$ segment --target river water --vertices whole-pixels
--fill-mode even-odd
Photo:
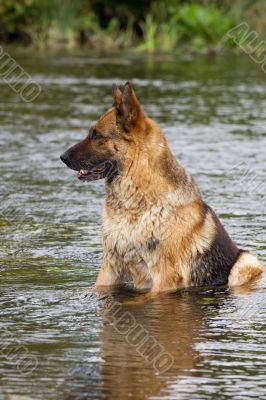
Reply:
[[[121,85],[130,78],[145,111],[160,124],[176,157],[196,178],[204,198],[215,210],[236,242],[243,248],[252,250],[266,263],[265,227],[266,215],[266,75],[244,55],[209,58],[178,58],[167,56],[51,54],[46,55],[15,53],[14,58],[40,85],[43,91],[33,103],[25,103],[4,81],[0,81],[0,181],[1,193],[0,233],[1,239],[0,258],[0,338],[0,400],[143,399],[266,399],[266,279],[243,289],[203,288],[181,290],[174,294],[162,294],[150,299],[136,293],[130,287],[112,293],[98,294],[92,289],[101,263],[102,250],[100,229],[104,190],[103,181],[86,184],[77,180],[73,171],[67,169],[59,159],[60,154],[72,144],[84,137],[91,122],[97,119],[112,102],[111,87],[113,81]],[[166,371],[161,371],[137,349],[104,305],[111,297],[138,325],[171,356],[172,364]]]

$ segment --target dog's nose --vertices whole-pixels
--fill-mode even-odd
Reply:
[[[60,157],[61,161],[66,164],[67,162],[68,157],[66,153],[67,152],[63,153]]]

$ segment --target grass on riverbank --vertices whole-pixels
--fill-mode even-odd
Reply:
[[[259,33],[264,31],[266,24],[266,6],[262,0],[238,0],[232,3],[228,0],[203,1],[161,0],[131,0],[126,3],[121,0],[65,0],[62,7],[62,1],[56,0],[2,0],[0,7],[0,40],[5,43],[29,45],[39,49],[50,48],[71,48],[79,46],[86,46],[95,50],[130,49],[147,52],[174,52],[185,49],[194,52],[219,52],[223,44],[222,39],[232,27],[243,21],[248,21]],[[232,47],[232,42],[228,41],[227,45]]]

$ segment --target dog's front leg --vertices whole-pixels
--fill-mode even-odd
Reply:
[[[104,286],[110,286],[121,285],[123,282],[123,276],[108,263],[104,263],[101,268],[98,274],[97,281],[96,279],[95,287],[98,288]]]
[[[182,287],[182,278],[178,273],[173,267],[173,266],[163,262],[158,266],[154,267],[151,273],[152,282],[152,286],[150,292],[152,293],[156,293],[168,291],[175,291],[180,287]]]

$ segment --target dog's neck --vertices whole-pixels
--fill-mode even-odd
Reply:
[[[106,181],[106,206],[114,211],[125,210],[132,213],[136,213],[139,209],[144,211],[148,209],[153,205],[156,206],[160,204],[173,203],[174,207],[182,206],[200,199],[200,194],[193,179],[177,161],[172,154],[164,137],[163,146],[156,154],[152,153],[149,157],[149,151],[144,151],[140,154],[135,154],[127,168],[121,171],[110,181]]]

